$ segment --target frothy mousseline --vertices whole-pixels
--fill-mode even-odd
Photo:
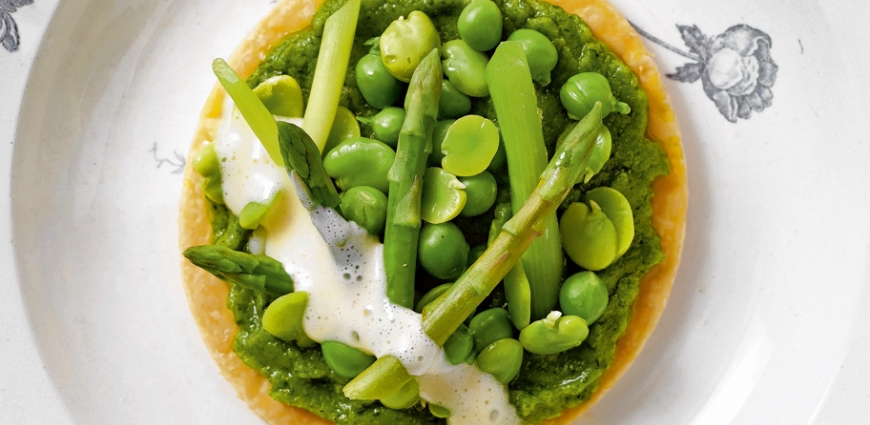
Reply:
[[[257,138],[232,104],[227,104],[225,111],[234,111],[226,116],[215,144],[221,167],[222,186],[226,205],[237,216],[249,202],[267,203],[277,196],[276,203],[262,225],[265,230],[265,254],[281,262],[294,281],[295,290],[310,294],[303,324],[306,334],[315,341],[337,341],[380,357],[390,354],[400,360],[409,373],[417,378],[422,400],[446,407],[452,414],[448,421],[452,424],[478,424],[483,423],[516,424],[522,423],[509,401],[508,390],[493,377],[472,365],[451,365],[446,359],[444,352],[423,332],[420,314],[390,302],[387,297],[382,244],[363,229],[353,224],[350,237],[342,250],[332,250],[314,225],[308,211],[302,206],[284,169],[273,163]],[[316,214],[330,214],[321,210]]]

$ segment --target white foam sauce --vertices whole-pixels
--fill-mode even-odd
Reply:
[[[245,121],[236,112],[227,115],[215,145],[221,165],[224,200],[231,211],[238,215],[248,202],[264,203],[280,192],[281,196],[262,225],[265,230],[265,253],[281,262],[294,280],[295,291],[309,292],[309,299],[304,322],[304,331],[315,341],[338,341],[377,356],[392,355],[399,359],[411,375],[417,377],[422,399],[445,407],[451,411],[450,424],[522,424],[509,400],[506,387],[473,365],[449,365],[442,350],[423,332],[420,313],[390,303],[386,295],[386,281],[382,245],[355,224],[342,254],[336,259],[300,202],[284,169],[274,164]],[[232,104],[228,102],[224,111],[234,111]]]

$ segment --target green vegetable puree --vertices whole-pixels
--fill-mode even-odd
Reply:
[[[647,99],[632,71],[599,42],[580,19],[555,6],[532,0],[495,0],[504,13],[504,39],[515,29],[528,28],[540,31],[553,41],[559,53],[559,62],[552,74],[552,83],[546,87],[537,86],[548,150],[552,154],[557,138],[570,121],[559,100],[559,90],[568,78],[579,72],[596,71],[607,77],[617,98],[629,104],[632,112],[627,115],[611,114],[604,120],[613,135],[613,153],[603,170],[586,185],[578,185],[562,206],[561,211],[592,187],[609,186],[622,192],[634,208],[636,235],[628,252],[600,273],[611,297],[606,311],[591,327],[588,339],[579,347],[554,355],[525,354],[520,375],[509,386],[511,400],[521,417],[530,422],[540,422],[587,400],[596,389],[603,371],[612,363],[617,340],[625,330],[640,280],[650,268],[663,260],[659,237],[651,226],[651,183],[658,176],[668,173],[667,158],[659,146],[643,138],[647,123]],[[421,407],[398,411],[383,407],[379,402],[353,401],[342,396],[342,387],[349,381],[334,373],[327,365],[318,346],[302,349],[271,336],[261,328],[261,316],[271,297],[232,285],[227,304],[240,328],[233,349],[246,364],[262,373],[273,385],[271,395],[279,401],[304,408],[339,423],[394,423],[411,424],[444,423]],[[358,115],[371,116],[379,111],[368,106],[356,86],[353,65],[370,50],[363,42],[380,34],[393,20],[414,10],[421,10],[431,17],[440,30],[442,42],[458,39],[457,18],[468,1],[462,0],[363,0],[356,40],[340,103]],[[273,75],[287,74],[297,79],[307,100],[310,91],[323,25],[326,18],[343,4],[343,0],[327,0],[315,16],[312,28],[293,35],[273,50],[248,81],[251,88]],[[493,215],[486,213],[477,217],[456,219],[471,246],[483,244]],[[491,103],[485,98],[474,100],[473,113],[496,119]],[[480,310],[501,304],[505,297],[498,288]],[[421,276],[417,291],[423,294],[439,282]],[[505,195],[506,170],[495,173],[500,185],[499,192]],[[570,261],[566,261],[565,278],[581,270]],[[217,214],[216,228],[222,228],[227,221],[225,216]],[[371,129],[364,126],[363,135],[371,135]]]

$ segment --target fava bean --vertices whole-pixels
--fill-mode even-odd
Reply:
[[[268,214],[272,207],[276,202],[278,197],[281,196],[279,192],[265,203],[251,202],[245,205],[239,215],[239,225],[244,229],[251,230],[256,229]]]
[[[425,13],[418,11],[412,11],[407,18],[401,17],[390,24],[379,39],[380,51],[385,66],[390,73],[400,81],[409,82],[414,71],[422,59],[434,49],[439,48],[441,44],[439,35],[431,20]]]
[[[401,90],[401,83],[388,71],[380,55],[380,47],[379,38],[375,38],[365,43],[371,46],[369,53],[361,58],[358,62],[355,68],[355,76],[358,88],[368,104],[377,109],[382,109],[393,105],[399,97]]]
[[[446,79],[442,81],[442,91],[439,100],[439,110],[438,117],[440,120],[461,117],[469,113],[471,109],[471,101],[469,97],[455,88],[451,82]]]
[[[468,328],[462,323],[447,340],[443,346],[447,359],[450,364],[455,365],[462,363],[469,363],[469,358],[475,354],[474,347],[474,341]]]
[[[558,312],[552,312],[546,318],[533,322],[520,332],[519,341],[527,351],[537,354],[555,354],[579,346],[588,336],[588,326],[582,318],[575,316],[563,316]]]
[[[603,281],[593,272],[589,271],[585,271],[570,276],[563,284],[560,290],[560,306],[564,314],[581,317],[589,325],[595,322],[602,315],[606,308],[608,303],[608,291]]]
[[[612,148],[612,137],[610,132],[605,125],[601,125],[601,129],[587,163],[587,172],[584,178],[584,183],[588,183],[595,174],[599,173],[610,156]],[[557,147],[565,140],[572,130],[576,127],[577,123],[573,123],[566,127],[566,128],[560,136],[557,142]]]
[[[494,342],[506,338],[511,338],[513,335],[513,326],[510,320],[507,310],[500,308],[493,308],[479,313],[472,318],[469,328],[474,339],[474,343],[475,351],[479,352]]]
[[[452,222],[437,224],[425,223],[420,233],[418,252],[418,259],[423,268],[434,277],[445,280],[457,278],[464,272],[469,251],[469,247],[462,232]]]
[[[466,204],[467,198],[464,185],[452,174],[440,168],[432,167],[426,170],[423,179],[421,216],[424,221],[434,224],[445,223],[456,217],[462,211]]]
[[[483,372],[491,374],[502,384],[506,385],[516,377],[520,370],[522,363],[524,349],[520,342],[512,338],[505,338],[492,343],[483,349],[477,357],[477,365]]]
[[[634,227],[633,212],[631,206],[628,201],[622,193],[612,188],[606,187],[601,187],[590,190],[586,193],[584,200],[588,203],[593,201],[599,205],[604,213],[613,223],[616,229],[618,242],[617,258],[623,255],[629,248],[633,240],[634,234]]]
[[[387,107],[372,117],[358,117],[357,119],[371,128],[374,134],[374,138],[381,141],[395,149],[398,143],[399,135],[405,119],[405,109],[394,107]]]
[[[337,341],[325,341],[320,344],[324,359],[330,368],[337,374],[345,378],[351,379],[355,377],[375,362],[376,357]]]
[[[494,176],[490,173],[485,171],[477,175],[465,177],[459,177],[459,181],[464,185],[467,198],[465,206],[459,214],[466,217],[473,217],[484,213],[490,209],[494,203],[497,195],[497,183]]]
[[[382,233],[385,225],[387,210],[387,197],[380,191],[372,187],[364,186],[357,186],[346,191],[342,194],[340,208],[343,217],[348,220],[352,221],[367,230],[369,234],[376,236]]]
[[[445,419],[451,416],[450,410],[442,406],[433,403],[429,403],[428,408],[431,414],[437,418]]]
[[[459,119],[449,127],[441,145],[441,150],[444,155],[441,166],[446,170],[458,176],[473,176],[484,172],[491,162],[498,149],[499,143],[499,132],[493,122],[481,116],[475,115],[468,115]]]
[[[493,49],[501,40],[503,24],[503,19],[501,11],[496,4],[489,0],[474,0],[464,8],[460,15],[457,23],[458,31],[461,37],[469,46],[478,51],[483,52]]]
[[[294,292],[282,296],[274,300],[265,310],[262,317],[262,326],[265,331],[278,338],[288,342],[295,341],[299,347],[309,347],[315,344],[304,332],[303,327],[303,320],[304,314],[308,301],[308,292]]]
[[[488,60],[487,56],[473,49],[461,40],[454,40],[445,43],[442,49],[443,66],[445,75],[457,90],[469,96],[478,97],[489,96],[489,91],[485,76],[485,71]]]
[[[332,126],[325,145],[322,152],[324,156],[342,142],[356,137],[360,137],[360,128],[354,113],[347,108],[342,106],[338,106]]]
[[[420,400],[419,385],[416,379],[412,377],[413,378],[409,381],[398,390],[392,394],[380,400],[383,405],[389,408],[398,410],[410,408],[417,404]]]
[[[356,137],[344,141],[329,152],[324,159],[323,164],[329,176],[335,179],[338,187],[345,191],[357,186],[371,186],[387,194],[389,187],[387,179],[387,174],[395,158],[395,152],[387,145],[382,142],[372,139],[360,137]]]
[[[213,202],[217,204],[224,204],[222,186],[222,180],[219,160],[214,147],[214,143],[206,142],[202,146],[197,152],[193,165],[194,169],[203,179],[203,190],[206,197]]]
[[[589,206],[582,203],[572,203],[563,214],[559,225],[564,250],[575,263],[589,270],[596,271],[604,269],[616,259],[618,239],[616,229],[613,223],[595,202],[591,201]]]
[[[622,114],[630,114],[630,107],[626,103],[620,102],[613,96],[609,82],[604,76],[596,72],[587,72],[574,75],[564,84],[560,91],[560,98],[563,105],[571,117],[579,120],[586,116],[592,109],[597,101],[602,103],[602,118],[606,117],[612,111],[616,111]]]
[[[508,41],[516,41],[521,43],[528,62],[532,78],[542,86],[547,86],[551,80],[551,72],[555,67],[558,61],[558,53],[554,45],[548,38],[538,31],[530,29],[520,29],[515,31],[508,37]]]
[[[278,75],[270,78],[262,82],[253,90],[254,92],[271,114],[285,117],[296,118],[301,118],[303,115],[303,98],[301,89],[298,83],[293,77],[286,75]]]

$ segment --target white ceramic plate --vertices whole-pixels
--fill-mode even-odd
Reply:
[[[5,270],[0,285],[0,423],[151,424],[262,423],[236,397],[207,354],[189,312],[179,279],[176,220],[183,160],[202,105],[214,81],[208,66],[214,57],[227,56],[270,5],[270,1],[41,0],[9,10],[26,0],[1,0],[0,19],[16,20],[20,43],[15,54],[0,46],[0,117],[2,214],[0,257]],[[690,35],[740,41],[729,28],[742,23],[744,39],[770,40],[770,59],[756,57],[761,85],[770,86],[771,105],[745,119],[722,113],[705,94],[701,82],[666,81],[683,130],[691,194],[685,255],[668,309],[649,344],[628,374],[580,424],[860,424],[870,413],[867,359],[870,355],[870,293],[867,289],[870,239],[870,175],[866,95],[867,41],[858,18],[870,16],[868,5],[806,1],[767,3],[749,1],[613,0],[626,16],[648,35],[663,74],[691,62],[680,79],[719,78],[733,67],[714,50],[684,44],[678,24]],[[778,67],[775,83],[770,82],[770,61]]]

